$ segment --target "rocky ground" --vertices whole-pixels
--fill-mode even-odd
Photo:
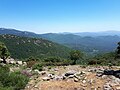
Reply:
[[[115,67],[115,66],[110,68],[106,66],[81,66],[78,65],[74,66],[64,66],[46,67],[45,66],[44,71],[40,71],[36,70],[35,69],[36,75],[32,76],[30,81],[26,87],[25,90],[120,90],[120,67]]]

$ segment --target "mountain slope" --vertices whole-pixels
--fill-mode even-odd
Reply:
[[[91,36],[82,37],[77,35],[69,34],[52,34],[48,33],[50,34],[45,34],[41,35],[41,37],[55,42],[71,47],[74,49],[78,49],[82,50],[86,52],[99,52],[97,53],[102,52],[107,52],[115,50],[117,43],[118,42],[120,41],[120,37],[118,36],[104,36],[90,37]]]
[[[83,37],[88,36],[94,37],[99,36],[116,36],[114,35],[120,36],[120,31],[115,31],[109,30],[111,31],[107,31],[97,32],[85,32],[77,33],[73,33],[74,35],[78,35]]]
[[[5,43],[5,44],[10,52],[13,58],[24,59],[32,56],[35,57],[40,58],[50,56],[54,56],[67,57],[69,53],[70,49],[64,46],[60,45],[56,43],[50,42],[52,41],[45,40],[40,38],[40,39],[35,38],[21,37],[13,35],[0,35],[0,41],[4,43]]]
[[[58,34],[54,33],[40,34],[31,33],[33,32],[19,31],[14,29],[10,29],[0,28],[0,34],[11,34],[19,36],[30,37],[42,38],[53,41],[54,42],[64,45],[68,46],[69,47],[74,49],[78,49],[83,51],[92,53],[97,52],[97,53],[102,52],[107,52],[112,51],[116,49],[116,45],[120,40],[120,31],[113,31],[97,32],[91,32],[75,33],[56,33]]]
[[[3,34],[8,34],[20,36],[29,37],[39,37],[39,35],[32,32],[22,31],[21,31],[14,29],[1,28],[0,27],[0,32],[1,36]]]

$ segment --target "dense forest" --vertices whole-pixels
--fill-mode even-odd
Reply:
[[[40,38],[39,39],[35,38],[23,37],[12,35],[0,35],[0,41],[4,43],[7,47],[11,54],[11,57],[19,59],[23,59],[28,58],[34,56],[32,57],[41,58],[51,56],[65,57],[68,57],[70,50],[69,48],[56,43],[54,43],[50,41]]]

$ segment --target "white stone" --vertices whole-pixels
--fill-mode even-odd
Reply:
[[[86,80],[83,80],[82,83],[86,83]]]
[[[80,80],[76,78],[75,79],[74,77],[74,81],[77,82]]]
[[[51,79],[48,77],[43,77],[43,79],[42,77],[43,81],[49,81]]]
[[[17,64],[22,65],[24,63],[21,61],[17,61]]]

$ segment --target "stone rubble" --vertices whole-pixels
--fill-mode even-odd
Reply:
[[[57,69],[55,70],[54,68],[55,73],[53,72],[53,68],[52,70],[52,74],[50,70],[48,71],[39,71],[35,70],[37,73],[38,71],[39,76],[34,80],[37,80],[42,83],[42,81],[47,82],[45,81],[50,82],[57,82],[55,81],[60,82],[62,81],[74,83],[79,83],[81,87],[76,89],[70,89],[73,90],[88,90],[86,89],[84,88],[90,87],[90,89],[89,90],[120,90],[120,78],[116,77],[116,75],[114,75],[114,74],[110,72],[110,76],[107,72],[107,75],[105,70],[107,69],[100,68],[102,69],[98,68],[94,68],[96,67],[92,68],[91,70],[91,68],[79,71],[75,70],[70,70],[59,74],[59,69]],[[102,87],[97,84],[97,82],[98,84],[100,80],[103,82],[101,82],[103,86]],[[29,84],[28,83],[29,88],[30,88]],[[116,74],[116,69],[115,72]],[[97,86],[92,86],[95,85]],[[29,89],[25,89],[28,90],[29,90]],[[92,77],[93,76],[95,77]]]

